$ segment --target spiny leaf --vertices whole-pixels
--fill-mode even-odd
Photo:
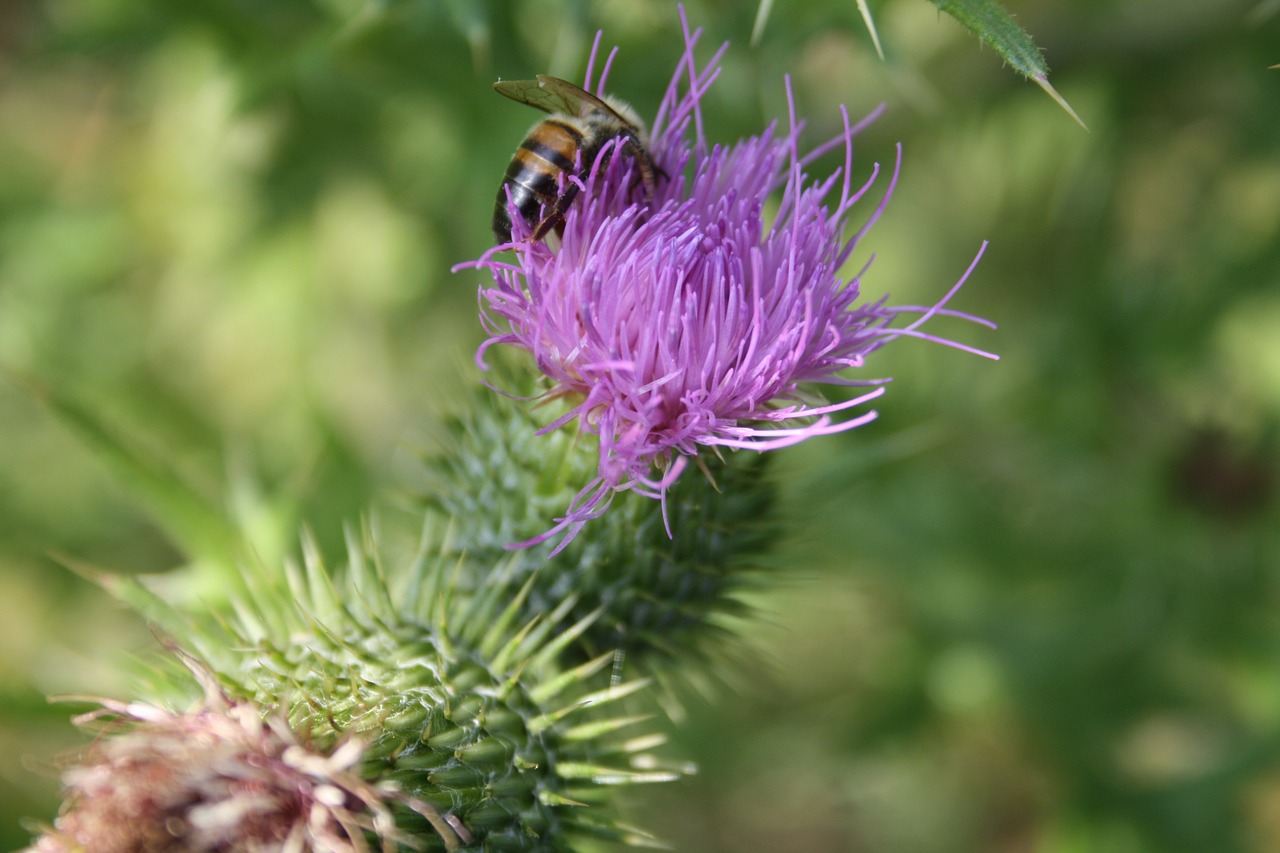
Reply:
[[[1035,82],[1048,94],[1083,128],[1088,129],[1075,112],[1048,82],[1048,67],[1038,47],[1007,11],[994,0],[932,0],[935,6],[952,17],[994,50],[1017,71]]]
[[[932,0],[935,6],[951,16],[977,36],[984,43],[990,46],[1018,71],[1029,78],[1047,75],[1048,68],[1041,53],[1029,36],[1000,5],[992,0]]]

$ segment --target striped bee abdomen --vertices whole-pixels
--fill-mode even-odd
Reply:
[[[492,226],[499,245],[510,243],[512,231],[511,208],[531,227],[528,240],[537,243],[554,230],[562,234],[566,216],[579,192],[582,183],[568,178],[587,175],[606,150],[634,159],[647,201],[653,201],[657,170],[645,146],[644,125],[631,107],[622,102],[588,92],[573,83],[547,75],[539,75],[533,80],[498,81],[493,86],[500,94],[551,114],[530,131],[508,167],[496,200]],[[616,140],[616,148],[605,147]]]
[[[553,208],[552,215],[562,215],[576,193],[575,185],[560,186],[561,174],[572,174],[583,140],[583,133],[569,121],[559,117],[551,117],[535,126],[517,150],[508,168],[497,195],[493,219],[493,231],[499,243],[510,241],[511,223],[508,210],[508,198],[525,221],[532,225],[539,224],[540,210],[544,205]]]

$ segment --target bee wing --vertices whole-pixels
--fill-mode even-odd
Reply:
[[[601,110],[615,117],[626,125],[632,124],[602,100],[568,81],[547,75],[538,75],[535,80],[498,81],[493,84],[496,91],[518,102],[532,106],[550,113],[563,113],[576,116],[585,116],[594,111]]]

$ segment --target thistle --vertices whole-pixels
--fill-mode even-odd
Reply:
[[[527,617],[551,610],[571,595],[577,602],[568,618],[576,621],[598,608],[600,612],[569,651],[582,660],[617,648],[638,671],[655,675],[672,672],[668,664],[678,661],[685,673],[695,664],[721,660],[733,651],[724,628],[748,612],[738,594],[767,577],[771,550],[779,535],[775,490],[767,455],[734,454],[717,466],[716,479],[689,476],[673,486],[668,497],[669,521],[665,524],[661,504],[639,495],[622,493],[590,536],[578,537],[550,557],[551,544],[507,551],[507,543],[532,539],[545,529],[546,519],[574,497],[570,484],[592,476],[595,455],[565,429],[538,436],[540,414],[481,387],[468,392],[458,413],[445,424],[446,434],[439,450],[424,460],[423,499],[447,527],[447,550],[470,560],[509,566],[510,578],[474,577],[469,581],[485,585],[530,583],[523,609]],[[492,365],[503,387],[526,395],[534,393],[534,377],[514,367],[510,358],[498,357]]]
[[[945,307],[974,266],[934,306],[900,307],[861,299],[861,271],[843,272],[864,235],[884,210],[900,170],[900,150],[887,186],[858,226],[849,221],[881,174],[877,165],[860,185],[853,178],[853,139],[873,115],[855,124],[842,109],[843,133],[804,154],[788,80],[788,129],[774,125],[729,147],[706,140],[700,102],[718,75],[723,47],[701,68],[694,57],[699,35],[685,24],[683,55],[655,118],[648,156],[634,157],[639,136],[611,140],[573,180],[579,201],[536,219],[510,206],[511,240],[466,266],[486,269],[494,281],[480,292],[488,337],[476,356],[482,367],[497,343],[529,352],[540,374],[535,387],[507,376],[504,390],[542,401],[537,414],[487,394],[452,424],[450,453],[428,465],[435,480],[421,540],[402,548],[378,526],[349,535],[345,567],[332,570],[307,538],[300,564],[244,566],[235,607],[218,613],[184,613],[135,580],[103,580],[204,663],[192,666],[204,698],[191,712],[169,711],[159,704],[106,702],[89,720],[113,713],[118,721],[67,775],[68,806],[58,823],[36,842],[35,853],[157,851],[573,850],[586,837],[643,843],[650,837],[619,822],[606,793],[616,785],[674,779],[682,773],[648,753],[660,741],[624,703],[648,682],[609,677],[616,650],[694,658],[742,606],[735,596],[772,541],[774,493],[761,457],[736,450],[767,451],[867,424],[876,412],[857,410],[884,393],[886,380],[854,373],[885,343],[907,336],[988,354],[920,330],[923,322],[944,314],[985,322]],[[816,157],[839,148],[845,159],[833,175],[814,181],[805,171]],[[594,47],[584,90],[602,92],[613,55],[593,86]],[[833,403],[819,396],[819,386],[856,389]],[[607,511],[609,521],[577,534]],[[692,463],[704,476],[683,478]]]
[[[900,170],[901,147],[887,187],[861,225],[846,237],[853,212],[880,176],[878,164],[860,186],[853,180],[853,139],[875,114],[854,125],[842,107],[843,133],[804,154],[788,79],[788,129],[771,124],[760,134],[729,146],[709,143],[702,128],[701,100],[716,78],[724,45],[700,68],[694,55],[699,32],[684,23],[685,49],[653,123],[649,152],[663,179],[650,192],[634,157],[599,155],[579,183],[578,201],[566,210],[560,241],[534,240],[529,223],[512,206],[513,240],[464,265],[489,271],[493,285],[481,288],[482,320],[490,336],[476,355],[483,368],[488,349],[502,343],[528,352],[547,381],[546,397],[568,400],[567,410],[541,428],[546,433],[572,422],[596,443],[595,470],[550,529],[520,544],[530,545],[557,538],[562,548],[623,491],[663,500],[692,460],[709,471],[721,450],[776,450],[816,436],[851,430],[876,418],[874,410],[843,417],[883,394],[887,379],[851,376],[875,350],[898,338],[914,337],[990,355],[920,330],[925,320],[948,314],[985,322],[945,308],[978,259],[935,305],[889,307],[886,298],[860,302],[864,267],[849,278],[842,272],[855,248],[885,208]],[[804,170],[819,154],[843,147],[844,163],[833,175],[814,181]],[[816,393],[817,384],[860,389],[848,399],[829,404]],[[583,89],[602,95],[613,54],[593,88],[594,49]]]
[[[246,587],[232,619],[180,614],[134,579],[104,578],[109,589],[161,625],[217,673],[220,694],[207,690],[205,705],[193,713],[179,714],[116,702],[106,708],[136,719],[137,729],[104,738],[87,762],[67,776],[71,810],[34,850],[42,853],[114,849],[77,842],[75,832],[92,818],[104,825],[118,824],[123,802],[173,800],[147,827],[118,826],[116,832],[145,832],[144,844],[119,850],[442,850],[571,851],[585,836],[637,843],[648,836],[617,821],[605,791],[619,785],[675,779],[682,771],[664,766],[647,752],[662,740],[644,727],[647,716],[610,710],[647,685],[643,681],[609,684],[611,653],[568,667],[559,658],[599,614],[568,623],[573,597],[535,618],[522,617],[525,591],[501,584],[464,593],[452,581],[458,571],[480,571],[435,557],[429,544],[398,557],[371,528],[362,539],[351,535],[346,570],[331,571],[309,543],[301,566],[278,572],[246,569]],[[159,793],[155,798],[90,796],[81,780],[94,777],[97,789],[146,790],[136,782],[140,765]],[[208,814],[221,819],[217,844],[197,845],[187,827],[203,826]],[[301,846],[262,845],[249,809],[260,808],[272,834]],[[337,826],[348,833],[347,845],[305,841]],[[251,779],[243,790],[223,781],[227,776]],[[499,578],[509,570],[500,565],[485,568]],[[300,793],[315,790],[311,806]]]

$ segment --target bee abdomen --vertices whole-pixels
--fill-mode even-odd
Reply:
[[[546,134],[535,134],[530,136],[522,143],[513,160],[512,166],[508,171],[509,175],[518,163],[528,164],[524,167],[534,167],[537,161],[541,160],[557,171],[565,171],[574,167],[573,157],[576,147],[567,151],[555,144],[551,144],[538,137]]]
[[[506,242],[510,239],[511,223],[508,213],[508,192],[511,201],[524,219],[532,224],[537,219],[540,206],[557,204],[559,196],[558,182],[560,174],[573,172],[575,159],[583,141],[583,135],[576,127],[560,119],[552,118],[544,121],[534,128],[516,151],[497,195],[493,220],[493,230],[499,242]]]

